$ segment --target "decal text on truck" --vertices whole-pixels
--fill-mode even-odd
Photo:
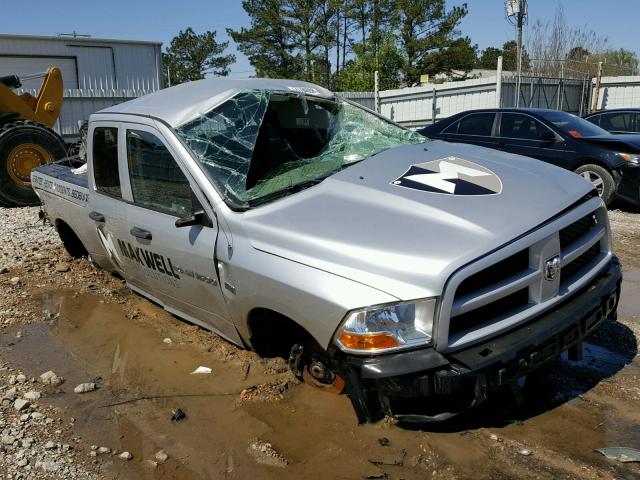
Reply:
[[[117,239],[118,246],[123,256],[138,263],[140,265],[159,272],[174,278],[179,279],[181,278],[175,271],[171,259],[165,257],[159,254],[138,247],[134,247],[129,243],[120,239]]]

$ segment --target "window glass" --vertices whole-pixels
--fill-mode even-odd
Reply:
[[[619,113],[603,114],[601,119],[600,126],[606,130],[611,131],[631,131],[631,126],[632,114],[628,112],[624,113]]]
[[[115,127],[98,127],[94,129],[93,140],[93,168],[96,190],[111,196],[121,198],[121,189],[119,176],[117,143],[118,129]]]
[[[382,151],[395,146],[425,142],[425,138],[418,133],[407,130],[338,97],[322,98],[295,90],[285,91],[247,90],[191,121],[177,128],[177,132],[202,165],[209,178],[227,201],[241,208],[249,208],[299,191],[321,182],[335,173]]]
[[[441,133],[446,134],[454,134],[458,133],[458,126],[460,122],[459,123],[459,120],[452,123],[445,128]]]
[[[154,135],[146,131],[132,130],[127,130],[126,138],[128,167],[134,202],[140,206],[176,216],[181,217],[187,216],[193,213],[191,188],[187,179],[163,143]]]
[[[468,115],[459,121],[458,134],[472,135],[487,136],[491,136],[495,113],[480,113]]]
[[[516,138],[521,139],[536,140],[540,139],[543,133],[550,131],[547,127],[531,116],[517,113],[503,113],[501,117],[500,126],[500,136],[507,138]]]
[[[635,132],[640,133],[640,113],[636,113],[635,116]]]
[[[553,124],[563,132],[574,138],[586,137],[600,135],[608,135],[609,133],[605,130],[584,119],[568,113],[567,112],[547,110],[544,110],[537,113],[547,121]]]
[[[585,119],[592,123],[596,125],[600,126],[600,123],[602,115],[598,114],[599,115],[594,115],[587,118]]]

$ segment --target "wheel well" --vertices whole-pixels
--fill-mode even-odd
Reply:
[[[256,308],[249,313],[248,320],[248,327],[250,335],[249,341],[254,351],[263,357],[279,357],[288,358],[292,346],[297,343],[307,344],[311,342],[317,345],[316,341],[306,330],[293,320],[286,316],[270,309],[262,308]]]
[[[603,162],[599,160],[593,159],[579,159],[581,160],[577,161],[573,169],[574,171],[579,168],[586,165],[595,165],[599,166],[603,168],[609,172],[612,172],[612,169]]]
[[[63,220],[57,219],[55,222],[55,227],[66,250],[73,258],[78,258],[89,255],[82,242],[71,227],[65,222]]]

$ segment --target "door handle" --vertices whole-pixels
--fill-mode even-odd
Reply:
[[[151,240],[152,238],[152,233],[147,230],[135,226],[130,230],[130,234],[135,237],[146,240]]]
[[[105,217],[104,215],[100,213],[95,211],[91,211],[89,214],[89,217],[93,220],[97,222],[105,223]]]

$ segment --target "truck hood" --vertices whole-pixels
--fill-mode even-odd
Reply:
[[[492,251],[546,221],[592,191],[592,185],[573,173],[536,160],[481,147],[437,141],[429,141],[423,144],[402,146],[387,150],[337,173],[308,189],[244,213],[244,233],[254,248],[351,279],[378,289],[403,300],[440,295],[447,279],[458,268]]]

